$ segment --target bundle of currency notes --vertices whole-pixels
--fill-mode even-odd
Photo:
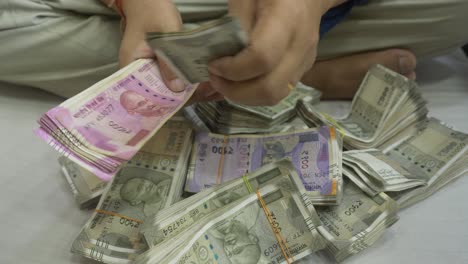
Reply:
[[[425,182],[423,186],[395,192],[386,193],[396,200],[402,208],[407,207],[431,195],[438,190],[449,183],[468,172],[468,134],[454,130],[435,118],[430,118],[425,121],[426,125],[424,129],[418,132],[417,134],[388,146],[383,151],[389,158],[393,160],[415,177]]]
[[[82,229],[73,243],[71,252],[107,263],[128,263],[138,255],[146,251],[148,247],[140,231],[141,226],[145,218],[155,214],[160,210],[180,200],[184,184],[192,137],[192,131],[189,124],[185,121],[171,120],[149,141],[145,145],[117,174],[107,186],[94,213]]]
[[[319,125],[323,124],[336,126],[340,131],[344,137],[344,146],[349,149],[362,149],[375,148],[380,146],[400,132],[410,127],[414,127],[418,123],[426,119],[427,111],[426,102],[422,97],[416,84],[407,78],[380,65],[371,68],[365,77],[361,85],[352,102],[351,112],[345,118],[334,118],[329,116],[325,113],[320,112],[316,107],[299,102],[298,109],[299,113],[308,124],[313,125]]]
[[[384,232],[388,228],[396,222],[399,218],[397,214],[398,210],[398,206],[396,202],[384,193],[380,193],[374,196],[368,196],[358,187],[348,180],[344,185],[344,191],[343,200],[341,204],[337,206],[321,207],[316,208],[322,225],[317,228],[326,241],[326,250],[331,255],[339,262],[352,255],[356,254],[372,245]]]
[[[185,91],[178,93],[173,92],[167,88],[162,80],[158,69],[154,60],[142,59],[133,63],[45,113],[39,120],[40,127],[35,132],[50,145],[73,161],[90,171],[102,179],[109,180],[119,170],[123,163],[129,161],[172,115],[186,103],[195,90],[195,86],[187,85]]]
[[[239,20],[233,17],[224,17],[224,18],[205,23],[194,29],[179,32],[161,33],[147,33],[147,41],[159,58],[164,60],[177,75],[189,83],[197,83],[209,80],[208,64],[213,60],[218,58],[235,54],[245,48],[248,42],[246,33],[242,30]]]
[[[301,100],[305,104],[317,104],[322,94],[317,90],[299,83],[294,90],[285,98],[275,106],[246,106],[234,103],[228,100],[216,102],[199,103],[186,110],[188,115],[196,121],[201,120],[211,132],[224,134],[255,133],[269,133],[285,131],[293,129],[293,125],[289,123],[296,115],[296,103]]]
[[[286,258],[290,262],[297,260],[323,248],[325,243],[317,230],[320,221],[292,164],[285,159],[265,166],[250,174],[245,179],[237,179],[226,183],[221,186],[211,188],[184,200],[156,214],[153,221],[149,225],[145,224],[144,233],[151,249],[136,259],[135,263],[200,263],[286,263]]]
[[[364,150],[359,150],[347,151],[343,153],[343,173],[365,192],[370,196],[374,196],[381,192],[392,192],[405,190],[420,186],[426,185],[426,180],[420,175],[416,175],[409,172],[389,156],[384,154],[381,150],[375,149],[366,149]]]
[[[205,133],[197,133],[194,140],[185,189],[188,192],[199,192],[204,189],[242,176],[264,165],[287,157],[291,159],[296,170],[311,200],[316,204],[335,204],[339,202],[341,195],[341,188],[342,182],[341,177],[342,149],[339,135],[333,127],[321,127],[317,129],[311,129],[295,132],[261,135],[224,135]]]
[[[468,135],[454,130],[448,127],[435,118],[431,118],[425,121],[426,125],[417,134],[389,145],[382,151],[374,149],[343,152],[343,173],[365,192],[370,195],[375,195],[380,192],[384,191],[398,202],[401,207],[406,207],[431,195],[440,188],[464,174],[468,171]]]

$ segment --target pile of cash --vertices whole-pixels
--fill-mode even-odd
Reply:
[[[341,198],[342,188],[341,167],[342,153],[341,140],[333,127],[321,127],[317,129],[310,129],[299,132],[291,132],[263,135],[224,135],[205,133],[197,133],[194,140],[185,189],[188,192],[194,193],[210,187],[245,175],[264,165],[287,157],[291,159],[296,170],[313,204],[337,204]]]
[[[391,71],[380,65],[376,65],[370,69],[363,81],[352,102],[351,112],[345,118],[333,118],[324,113],[320,112],[317,108],[310,105],[299,102],[298,111],[305,121],[312,126],[325,124],[337,127],[344,136],[343,142],[345,147],[349,149],[362,149],[379,147],[399,133],[409,127],[413,127],[419,122],[423,121],[426,117],[428,111],[426,107],[426,102],[421,96],[416,84],[403,76]]]
[[[306,104],[313,104],[318,103],[321,93],[317,90],[299,83],[288,96],[275,106],[256,106],[258,107],[240,105],[227,100],[219,102],[215,102],[199,103],[186,110],[189,116],[193,112],[197,115],[194,120],[202,120],[210,131],[225,134],[254,133],[269,133],[285,131],[294,129],[293,125],[289,122],[296,116],[296,105],[299,100]]]
[[[468,135],[451,128],[434,118],[428,118],[426,104],[415,83],[381,66],[375,66],[369,71],[353,101],[351,111],[346,118],[331,117],[314,106],[321,94],[316,90],[300,85],[278,105],[270,107],[247,107],[228,101],[198,104],[178,112],[194,93],[196,86],[188,85],[183,93],[172,93],[162,82],[156,63],[151,60],[139,60],[43,115],[37,134],[64,155],[59,160],[64,175],[80,208],[96,208],[73,242],[71,252],[104,263],[281,263],[306,262],[325,254],[339,262],[370,247],[392,225],[399,220],[398,211],[423,199],[468,172]],[[207,63],[217,57],[235,54],[246,46],[247,40],[236,19],[227,17],[185,32],[148,34],[148,40],[159,56],[188,82],[206,81],[208,77]]]

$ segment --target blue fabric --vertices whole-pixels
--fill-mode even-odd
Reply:
[[[368,0],[348,0],[348,1],[342,4],[331,9],[326,13],[324,15],[322,18],[320,28],[320,35],[321,37],[335,26],[344,19],[349,12],[350,12],[354,5],[359,5],[364,4],[368,2]]]

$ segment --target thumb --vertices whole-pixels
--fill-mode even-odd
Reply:
[[[125,5],[128,2],[124,2],[125,14],[127,19],[126,28],[121,46],[120,55],[120,61],[121,65],[125,65],[136,59],[143,58],[155,58],[154,52],[146,41],[146,32],[171,32],[180,31],[182,27],[182,22],[180,14],[174,4],[169,0],[151,1],[153,0],[141,0],[134,1],[130,4]],[[161,58],[157,58],[160,70],[161,76],[164,82],[169,89],[175,92],[180,92],[185,89],[185,85],[183,81],[178,78],[165,62],[162,61]]]
[[[185,90],[185,83],[180,79],[174,73],[169,67],[162,59],[158,59],[158,61],[160,72],[164,82],[168,88],[174,92],[181,92]]]

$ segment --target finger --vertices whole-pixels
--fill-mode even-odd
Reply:
[[[139,31],[133,31],[127,30],[124,34],[121,44],[120,48],[119,57],[119,64],[121,68],[129,64],[135,60],[141,58],[150,58],[154,57],[154,53],[146,44],[143,40],[145,36],[144,33]]]
[[[279,2],[285,0],[271,0],[263,6],[261,11],[257,12],[258,17],[252,32],[249,46],[236,55],[222,58],[214,61],[208,66],[211,73],[232,81],[244,81],[255,78],[270,72],[278,65],[283,58],[284,54],[288,47],[294,31],[292,20],[284,10]]]
[[[119,61],[122,67],[137,59],[144,58],[152,58],[156,56],[153,51],[146,42],[146,32],[166,32],[179,31],[182,27],[182,21],[180,15],[172,1],[166,0],[161,0],[156,2],[151,0],[139,0],[140,9],[127,8],[128,14],[126,14],[128,18],[126,28],[122,42]],[[184,82],[177,77],[161,59],[158,59],[158,62],[162,78],[167,87],[174,92],[182,92],[185,88]],[[141,17],[150,19],[138,19]]]
[[[187,103],[188,105],[199,102],[203,102],[210,101],[221,100],[225,97],[219,93],[215,90],[213,89],[209,83],[203,83],[199,84],[196,91]]]
[[[251,80],[239,82],[236,82],[224,79],[218,76],[210,76],[210,82],[212,86],[226,97],[236,102],[248,105],[274,105],[288,95],[290,91],[287,84],[295,84],[303,74],[304,66],[303,56],[303,51],[292,49],[286,54],[284,59],[281,64],[273,70],[270,74]]]
[[[181,92],[185,90],[185,85],[183,81],[176,76],[166,63],[158,58],[158,61],[160,72],[164,82],[169,89],[174,92]]]

